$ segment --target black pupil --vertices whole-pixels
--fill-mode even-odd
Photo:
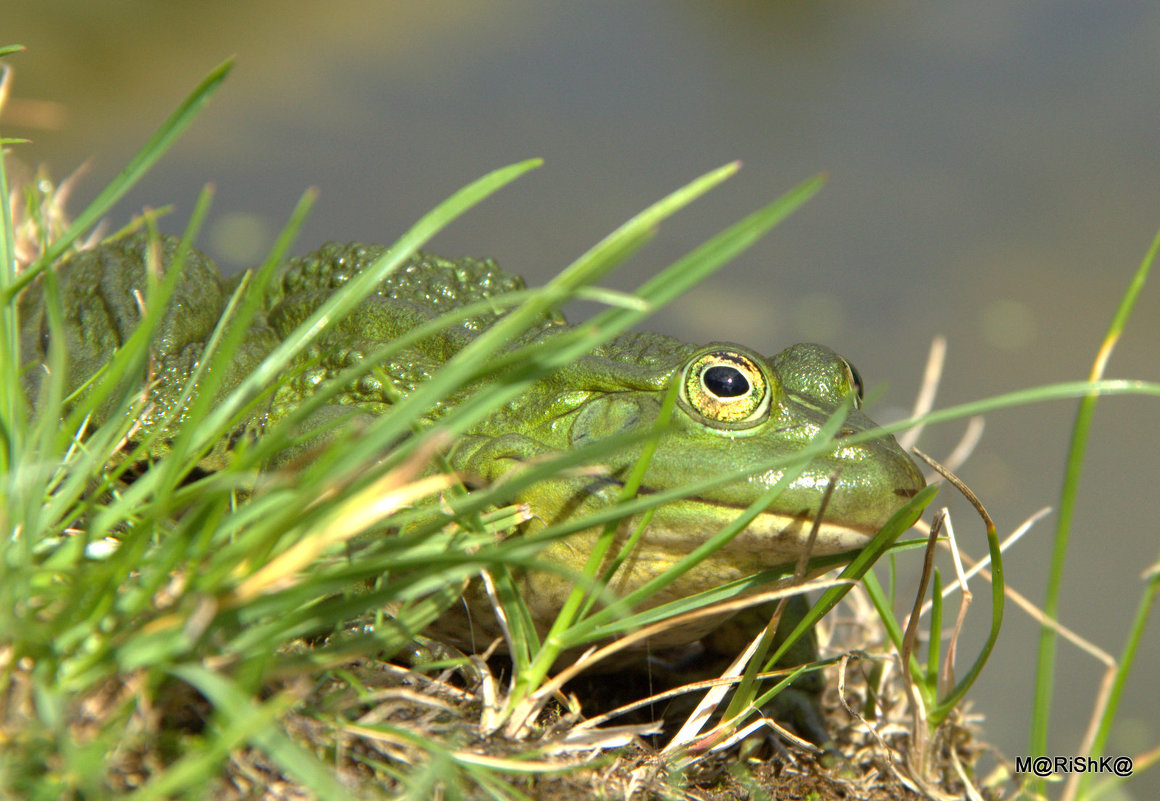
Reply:
[[[744,395],[750,391],[750,385],[748,380],[738,369],[727,366],[718,365],[711,367],[704,371],[702,378],[706,388],[717,397],[733,398]]]

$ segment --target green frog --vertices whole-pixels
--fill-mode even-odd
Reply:
[[[818,457],[733,541],[650,599],[653,607],[776,566],[792,564],[801,556],[829,485],[830,492],[811,551],[815,556],[852,552],[864,545],[892,515],[925,485],[920,471],[889,434],[847,445],[841,439],[876,427],[861,411],[861,379],[850,364],[825,346],[798,343],[769,358],[739,344],[720,342],[697,346],[655,333],[630,333],[617,337],[542,380],[476,425],[453,445],[447,459],[460,474],[490,483],[540,457],[611,438],[628,441],[601,462],[608,472],[600,476],[570,474],[523,489],[512,500],[527,504],[533,516],[518,532],[527,533],[604,508],[622,495],[623,480],[641,456],[642,442],[628,436],[655,426],[667,392],[676,384],[676,405],[648,465],[640,493],[656,493],[712,475],[747,471],[746,477],[658,507],[631,556],[617,569],[610,588],[620,594],[631,592],[712,536],[770,488],[784,472],[767,466],[804,448],[838,407],[851,406],[839,436],[830,451]],[[449,260],[417,252],[302,355],[301,365],[243,427],[256,435],[330,379],[380,345],[449,310],[523,288],[523,282],[486,259]],[[66,317],[67,390],[76,389],[106,363],[139,323],[149,242],[138,234],[76,255],[56,268]],[[149,402],[139,422],[144,433],[162,427],[154,449],[161,455],[168,435],[181,424],[188,401],[181,393],[224,309],[231,287],[206,255],[191,249],[152,343]],[[284,338],[338,289],[385,252],[381,246],[331,243],[282,267],[217,391],[229,392]],[[331,412],[356,417],[384,414],[505,313],[498,308],[460,321],[402,351],[337,396]],[[39,282],[19,302],[27,392],[35,404],[51,339]],[[535,625],[545,632],[573,586],[560,572],[528,571],[519,578]],[[438,629],[459,642],[487,642],[494,631],[482,593],[468,599],[472,628],[453,614]],[[699,641],[726,641],[720,619],[669,631],[647,643],[653,653]],[[551,544],[540,557],[578,571],[588,558],[598,527]],[[563,316],[548,312],[509,346],[530,345],[567,330]],[[428,411],[431,426],[480,387],[477,380]],[[200,466],[211,471],[228,459],[231,442],[221,442]],[[158,254],[162,271],[174,258],[178,242],[162,238]],[[640,521],[634,518],[621,524],[623,537]]]

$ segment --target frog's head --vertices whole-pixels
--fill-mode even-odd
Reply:
[[[815,344],[794,345],[769,360],[740,345],[721,343],[695,348],[658,335],[641,334],[623,338],[564,369],[481,428],[473,446],[457,452],[458,465],[467,472],[493,479],[548,453],[611,441],[626,443],[598,461],[609,470],[605,477],[565,475],[517,491],[534,516],[528,530],[576,520],[616,503],[623,494],[623,483],[642,456],[644,433],[655,430],[665,398],[677,381],[677,401],[650,461],[637,495],[671,491],[718,476],[734,478],[656,507],[632,553],[618,569],[613,584],[618,593],[630,592],[689,554],[769,492],[788,470],[801,471],[740,534],[649,600],[650,607],[773,567],[793,564],[809,547],[812,557],[849,552],[866,545],[889,518],[924,486],[923,476],[890,434],[849,441],[877,426],[861,412],[861,382],[853,368],[833,351]],[[551,620],[573,585],[568,576],[552,571],[529,571],[524,594],[537,620]],[[581,571],[602,526],[593,526],[552,544],[540,556],[566,570]],[[837,411],[846,415],[837,436],[804,466],[796,459]],[[620,536],[627,537],[644,518],[635,515],[621,523]],[[812,523],[822,517],[812,546],[808,546]]]
[[[769,359],[733,343],[717,343],[686,352],[682,363],[648,389],[641,383],[614,391],[593,392],[570,415],[569,443],[573,446],[641,431],[657,421],[665,391],[675,379],[678,385],[678,402],[644,477],[641,493],[659,493],[717,476],[738,475],[735,479],[656,509],[633,558],[642,577],[675,562],[723,528],[774,486],[793,463],[793,457],[809,445],[829,418],[845,405],[845,420],[830,447],[810,461],[758,517],[709,562],[708,570],[717,583],[768,567],[794,563],[805,550],[813,521],[821,514],[821,522],[810,555],[817,556],[853,551],[865,545],[892,515],[925,485],[917,466],[888,433],[850,443],[844,442],[877,427],[861,410],[861,380],[852,366],[829,348],[812,344],[798,344]],[[639,457],[642,447],[637,443],[607,461],[614,479],[587,483],[585,502],[563,507],[576,511],[612,502],[620,492],[620,483]],[[832,489],[822,512],[822,500],[830,484]],[[558,505],[545,496],[546,509]]]
[[[817,556],[854,550],[866,544],[885,522],[925,485],[919,470],[890,434],[848,443],[843,442],[878,427],[861,410],[862,382],[854,367],[830,349],[816,344],[796,344],[769,360],[737,344],[717,343],[694,351],[677,374],[678,398],[672,433],[662,438],[645,480],[649,489],[659,489],[716,474],[745,472],[745,477],[702,492],[663,511],[649,533],[680,553],[712,532],[695,525],[696,520],[716,531],[778,482],[788,467],[785,462],[811,443],[822,426],[845,406],[845,418],[829,449],[811,459],[802,471],[728,548],[757,565],[768,566],[796,561],[804,550],[812,522],[821,514],[821,523],[810,553]],[[832,489],[822,511],[822,499],[831,484]]]

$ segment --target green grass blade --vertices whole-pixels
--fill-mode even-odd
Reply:
[[[1063,572],[1085,452],[1096,405],[1100,393],[1094,391],[1085,395],[1080,403],[1072,433],[1054,540],[1048,587],[1042,612],[1049,621],[1057,619],[1059,599],[1063,586]],[[1056,634],[1052,627],[1045,625],[1041,627],[1037,660],[1035,691],[1028,753],[1033,756],[1046,754],[1054,676]],[[1109,358],[1127,323],[1160,248],[1160,234],[1157,234],[1134,276],[1115,313],[1092,368],[1090,380],[1094,383],[1103,377]],[[1042,780],[1036,783],[1042,789]]]
[[[930,697],[937,697],[939,669],[941,656],[941,638],[939,634],[942,629],[943,605],[942,591],[943,585],[940,571],[936,567],[933,572],[933,578],[930,595],[932,604],[929,628],[931,635],[928,642],[928,650],[925,679],[924,683],[931,690]]]
[[[1006,597],[1002,549],[994,523],[976,496],[960,481],[948,472],[945,477],[975,506],[984,522],[991,561],[991,626],[988,636],[971,667],[930,711],[929,720],[932,726],[936,726],[946,718],[978,678],[997,642],[1001,626]]]
[[[233,60],[229,59],[210,72],[207,76],[177,108],[119,174],[73,222],[66,232],[48,247],[46,252],[14,284],[4,288],[3,302],[17,292],[43,270],[60,258],[74,241],[96,224],[111,208],[156,162],[181,134],[225,80],[233,65]]]
[[[1160,572],[1155,572],[1143,591],[1122,652],[1118,661],[1118,666],[1104,711],[1090,749],[1090,756],[1098,758],[1104,754],[1104,750],[1119,708],[1120,703],[1140,644],[1144,640],[1149,616],[1160,595]],[[1080,778],[1079,787],[1076,798],[1087,798],[1085,790],[1094,778],[1089,774]],[[1143,770],[1142,766],[1137,763],[1136,770]]]
[[[655,307],[665,305],[704,279],[745,250],[812,198],[824,185],[825,177],[820,175],[808,179],[786,192],[771,203],[739,221],[681,261],[655,276],[640,287],[637,294]],[[612,310],[629,313],[633,310]]]
[[[24,429],[24,406],[20,378],[20,352],[18,322],[15,305],[11,300],[15,295],[7,291],[17,280],[13,221],[10,203],[10,191],[2,154],[0,154],[0,257],[3,261],[0,265],[0,475],[6,475],[14,464],[21,433]]]

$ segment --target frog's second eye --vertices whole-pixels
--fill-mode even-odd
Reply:
[[[861,402],[864,398],[864,382],[858,370],[851,364],[847,361],[843,360],[848,372],[848,381],[850,386],[856,397],[855,408],[860,408]]]
[[[742,353],[726,350],[714,350],[695,357],[686,368],[681,385],[681,399],[694,411],[709,422],[726,424],[728,428],[745,427],[758,423],[768,415],[770,404],[770,393],[766,376],[757,363]]]

